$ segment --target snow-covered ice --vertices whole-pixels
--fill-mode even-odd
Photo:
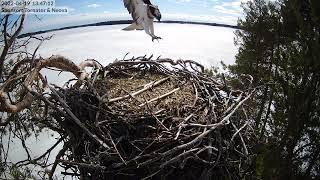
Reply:
[[[229,28],[215,27],[200,25],[174,24],[160,24],[156,23],[155,26],[156,35],[161,36],[163,40],[152,42],[150,37],[142,31],[122,31],[121,29],[128,25],[117,25],[109,26],[89,27],[72,29],[43,34],[41,36],[55,34],[51,40],[44,43],[40,50],[40,54],[45,57],[54,54],[60,54],[68,57],[77,62],[79,62],[87,58],[93,58],[98,60],[105,64],[111,62],[117,58],[122,58],[125,54],[129,52],[131,56],[150,55],[160,56],[176,59],[180,58],[185,59],[192,59],[202,63],[207,66],[217,65],[219,61],[223,61],[227,64],[233,63],[237,49],[234,45],[234,30]]]
[[[143,31],[122,31],[122,29],[128,25],[117,25],[109,26],[89,27],[72,29],[41,34],[44,37],[54,35],[52,39],[44,43],[39,50],[39,54],[43,57],[49,57],[52,55],[62,55],[77,63],[87,59],[96,59],[104,65],[112,62],[116,59],[122,59],[128,53],[128,57],[136,56],[149,55],[153,54],[155,58],[159,56],[174,59],[191,59],[201,63],[207,67],[215,66],[219,66],[221,60],[226,64],[234,64],[237,48],[234,44],[234,29],[220,27],[216,27],[200,25],[178,24],[163,24],[155,23],[155,34],[164,38],[158,42],[152,42],[150,37]],[[67,75],[57,77],[50,72],[48,78],[53,83],[59,84],[66,79]],[[32,47],[36,47],[35,43]]]

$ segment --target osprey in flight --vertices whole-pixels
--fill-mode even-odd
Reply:
[[[145,30],[146,33],[152,37],[152,42],[156,39],[162,39],[162,38],[155,35],[154,32],[154,26],[153,21],[155,17],[159,22],[161,18],[161,14],[159,8],[151,3],[150,0],[123,0],[125,8],[126,7],[127,8],[133,19],[133,23],[129,26],[123,29],[124,30]]]

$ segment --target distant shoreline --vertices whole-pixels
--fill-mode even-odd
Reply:
[[[33,32],[27,33],[22,34],[18,36],[18,39],[27,37],[41,34],[51,32],[64,30],[71,29],[79,28],[84,27],[101,26],[114,25],[131,24],[132,22],[132,20],[119,20],[117,21],[108,21],[82,25],[70,26],[59,28],[47,30]],[[237,29],[241,29],[237,26],[233,25],[222,24],[216,23],[196,22],[188,21],[173,21],[167,20],[169,21],[161,21],[156,23],[179,24],[186,24],[203,25],[210,26],[223,27]]]

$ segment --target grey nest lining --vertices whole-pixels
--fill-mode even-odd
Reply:
[[[250,102],[250,97],[254,90],[248,87],[244,90],[233,91],[225,80],[205,74],[203,66],[191,60],[152,59],[144,56],[115,62],[101,69],[96,69],[83,83],[80,87],[58,88],[51,87],[52,99],[57,106],[52,113],[55,120],[63,131],[59,132],[65,139],[64,147],[60,152],[53,166],[61,165],[65,170],[62,174],[91,179],[238,179],[245,177],[250,171],[251,147],[247,147],[247,142],[252,140],[252,121],[248,116],[250,110],[246,104]]]

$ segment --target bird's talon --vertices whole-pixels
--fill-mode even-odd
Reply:
[[[155,36],[156,37],[152,37],[152,41],[153,43],[155,39],[156,40],[159,42],[159,39],[163,39],[161,37]]]

